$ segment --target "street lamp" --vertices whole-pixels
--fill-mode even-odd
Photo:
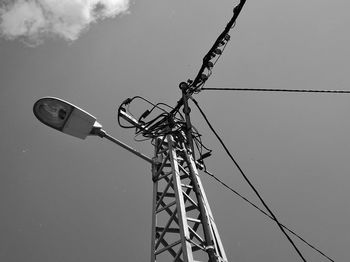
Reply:
[[[108,134],[102,129],[102,125],[96,121],[96,118],[82,109],[68,102],[58,98],[52,97],[44,97],[35,102],[33,107],[33,111],[38,120],[44,124],[59,131],[84,140],[89,135],[93,135],[105,138],[120,146],[136,155],[150,163],[153,163],[152,159],[146,156]]]
[[[101,130],[102,126],[96,121],[96,118],[87,112],[75,106],[70,103],[60,99],[52,97],[45,97],[38,100],[34,105],[33,110],[35,115],[40,121],[46,125],[64,133],[83,139],[84,139],[89,135],[98,135],[98,130]]]

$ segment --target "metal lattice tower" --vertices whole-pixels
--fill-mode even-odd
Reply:
[[[198,173],[190,148],[185,143],[186,137],[178,134],[175,138],[172,134],[157,138],[155,145],[155,155],[152,173],[153,185],[153,202],[151,262],[160,261],[182,261],[186,262],[199,261],[221,262],[227,260],[225,252],[204,191]]]

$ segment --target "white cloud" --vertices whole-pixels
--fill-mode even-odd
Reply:
[[[129,5],[129,0],[8,0],[0,6],[0,34],[7,39],[13,39],[20,38],[33,44],[37,44],[46,36],[59,36],[67,40],[73,41],[77,39],[82,31],[95,21],[114,17],[119,14],[126,12]]]

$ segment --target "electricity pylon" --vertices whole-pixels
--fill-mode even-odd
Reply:
[[[162,131],[159,136],[153,137],[154,155],[152,166],[153,193],[152,220],[151,262],[173,261],[178,262],[192,262],[196,261],[223,262],[227,261],[226,255],[207,199],[199,175],[197,167],[198,163],[194,158],[194,152],[192,136],[192,129],[187,101],[189,97],[183,89],[183,97],[180,103],[184,106],[185,120],[176,120],[174,116],[169,113],[169,118],[162,123]],[[121,105],[118,115],[146,134],[152,132],[141,123],[125,112]],[[123,105],[130,103],[126,100]]]
[[[207,255],[210,262],[216,262],[227,261],[226,255],[210,208],[193,158],[191,150],[186,144],[186,136],[176,137],[170,135],[158,138],[155,145],[155,161],[152,172],[153,188],[152,229],[151,262],[158,261],[182,261],[186,262],[199,261],[208,261]]]
[[[153,193],[152,220],[151,262],[171,261],[178,262],[191,262],[198,261],[221,262],[227,261],[225,252],[197,170],[197,162],[194,155],[194,147],[190,117],[190,110],[188,106],[188,100],[193,93],[199,92],[211,74],[212,68],[216,62],[211,61],[222,54],[224,48],[230,39],[229,32],[234,26],[237,18],[247,0],[240,0],[238,5],[234,7],[232,17],[207,54],[203,59],[203,63],[195,79],[180,83],[180,88],[182,92],[182,97],[176,106],[166,117],[158,116],[146,125],[127,114],[124,106],[130,103],[133,99],[126,99],[118,109],[118,122],[120,116],[138,129],[137,133],[153,139],[155,150],[152,166]],[[183,105],[185,119],[179,120],[174,117]],[[139,120],[148,116],[157,105],[153,105],[153,109],[145,111],[141,116]]]

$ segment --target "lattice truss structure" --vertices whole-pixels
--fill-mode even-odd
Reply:
[[[210,208],[201,183],[195,163],[190,152],[184,142],[184,139],[175,138],[171,135],[167,135],[156,140],[155,147],[155,163],[152,170],[154,186],[153,187],[153,208],[152,231],[152,243],[151,262],[158,261],[182,261],[186,262],[199,261],[215,261],[219,262],[227,260]],[[210,236],[204,236],[206,235],[203,223],[207,223],[207,229],[209,228]],[[211,254],[212,258],[208,258],[208,249]],[[209,238],[211,243],[207,243]]]

